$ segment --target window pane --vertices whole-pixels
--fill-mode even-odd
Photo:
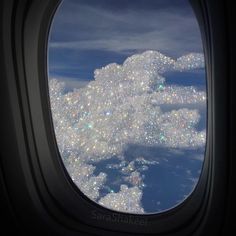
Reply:
[[[116,211],[139,214],[159,213],[172,208],[184,201],[193,191],[199,179],[203,165],[206,142],[206,83],[203,47],[196,18],[187,0],[64,0],[55,15],[50,34],[48,57],[49,63],[49,84],[52,114],[57,142],[61,157],[69,174],[82,193],[95,202],[105,207]]]

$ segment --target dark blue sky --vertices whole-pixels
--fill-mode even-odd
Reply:
[[[169,56],[176,58],[190,52],[202,52],[202,46],[199,29],[196,19],[190,5],[187,0],[86,0],[64,0],[56,13],[52,24],[49,43],[49,71],[50,77],[55,77],[68,82],[67,87],[79,87],[84,84],[89,80],[93,79],[93,70],[113,62],[122,63],[128,56],[148,50],[157,50]]]

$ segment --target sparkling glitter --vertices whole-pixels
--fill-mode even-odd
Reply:
[[[191,70],[197,68],[204,68],[204,55],[200,53],[191,53],[186,55],[185,55],[177,59],[174,66],[175,69],[180,71]]]
[[[110,193],[108,194],[104,197],[100,199],[99,203],[103,206],[112,206],[112,209],[115,210],[123,212],[136,213],[144,213],[144,211],[140,203],[142,195],[142,191],[137,187],[133,187],[129,188],[125,185],[121,185],[120,190],[119,192],[115,193]]]
[[[159,161],[150,161],[141,156],[131,161],[125,160],[124,152],[129,144],[172,148],[197,148],[205,146],[206,134],[205,130],[200,131],[195,128],[200,120],[199,110],[190,108],[195,104],[206,106],[206,93],[198,90],[194,87],[173,86],[165,84],[164,72],[177,70],[184,71],[204,67],[204,58],[202,54],[191,53],[175,60],[156,51],[147,51],[141,54],[134,55],[126,59],[122,66],[114,63],[94,71],[94,80],[89,82],[85,88],[76,89],[72,92],[64,92],[65,84],[51,78],[49,82],[52,116],[59,150],[65,165],[73,181],[84,194],[101,205],[118,211],[134,213],[144,213],[141,201],[143,190],[146,186],[144,182],[145,175],[140,173],[147,171],[150,165],[158,165]],[[101,190],[107,186],[107,173],[104,172],[110,169],[117,170],[120,174],[120,178],[127,182],[127,185],[120,185],[120,191],[115,191],[111,186],[107,188],[107,194],[101,198]],[[107,164],[103,171],[95,175],[96,164],[102,161],[113,159],[117,160],[119,164]],[[168,112],[162,109],[163,105],[173,107]]]

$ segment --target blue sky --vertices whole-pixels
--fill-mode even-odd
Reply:
[[[198,25],[192,9],[187,0],[92,0],[64,0],[56,13],[52,23],[49,44],[49,75],[67,82],[67,86],[71,88],[85,85],[88,81],[93,79],[93,74],[94,70],[113,62],[122,63],[128,57],[136,53],[140,53],[147,50],[157,50],[169,56],[175,58],[191,52],[202,52],[202,44]],[[199,71],[196,73],[202,77],[204,71]],[[202,82],[195,79],[195,81]]]

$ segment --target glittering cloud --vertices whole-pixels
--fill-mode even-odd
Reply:
[[[150,165],[156,165],[159,161],[147,161],[144,157],[140,157],[130,162],[125,158],[124,152],[130,144],[136,145],[155,146],[164,148],[195,149],[205,146],[206,134],[205,130],[200,131],[195,128],[201,118],[198,109],[180,108],[175,108],[170,111],[163,111],[162,105],[189,105],[206,103],[206,93],[193,87],[176,86],[166,85],[163,73],[170,71],[184,71],[204,67],[204,58],[202,54],[192,53],[175,60],[156,51],[147,51],[141,54],[137,54],[127,58],[122,65],[113,63],[94,71],[94,80],[90,82],[84,87],[65,94],[63,84],[55,79],[49,81],[51,104],[54,126],[59,149],[66,167],[73,180],[82,192],[91,199],[108,208],[124,212],[141,213],[145,212],[140,202],[145,186],[141,172],[147,171]],[[112,191],[104,196],[100,196],[100,192],[107,183],[107,175],[105,169],[97,175],[94,174],[97,163],[114,158],[119,161],[118,166],[110,165],[111,169],[120,169],[121,178],[132,187],[122,184],[117,192]],[[141,168],[136,168],[137,162]]]

